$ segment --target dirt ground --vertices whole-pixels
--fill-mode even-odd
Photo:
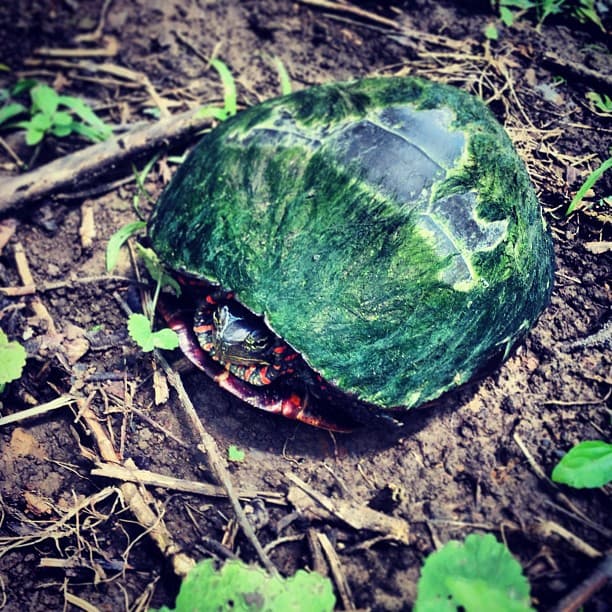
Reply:
[[[576,441],[610,438],[610,334],[610,298],[610,208],[599,200],[612,192],[609,172],[577,213],[565,217],[570,198],[588,174],[609,156],[611,118],[592,110],[586,92],[610,93],[610,54],[602,31],[567,17],[547,20],[539,32],[529,14],[507,28],[497,20],[488,2],[398,1],[393,8],[374,2],[353,3],[368,15],[290,0],[212,1],[113,0],[109,3],[66,0],[10,0],[0,6],[0,62],[11,69],[0,73],[1,87],[28,76],[88,101],[106,121],[123,128],[155,120],[150,112],[160,103],[172,114],[223,100],[218,74],[207,63],[212,56],[223,59],[238,82],[239,106],[247,106],[280,93],[275,57],[287,67],[294,90],[312,84],[374,74],[414,74],[448,82],[484,97],[506,128],[529,169],[553,234],[557,262],[556,283],[551,303],[527,338],[500,369],[442,398],[436,405],[401,416],[403,427],[384,427],[337,436],[251,409],[190,370],[182,378],[204,424],[225,458],[231,444],[245,451],[244,461],[228,463],[235,489],[257,493],[243,502],[259,539],[282,574],[320,566],[312,534],[325,533],[335,549],[352,598],[337,606],[377,610],[410,609],[424,557],[447,541],[486,531],[505,541],[530,580],[534,607],[545,611],[587,577],[611,545],[610,486],[593,490],[556,489],[546,478],[559,459]],[[17,287],[29,283],[15,262],[21,251],[29,263],[37,293],[0,298],[1,329],[27,346],[29,358],[25,373],[1,398],[1,417],[69,395],[79,402],[0,427],[0,608],[7,611],[76,609],[133,610],[173,603],[179,582],[172,548],[161,549],[150,533],[163,523],[167,535],[187,558],[224,557],[230,552],[249,562],[259,562],[254,547],[236,527],[235,514],[226,498],[178,491],[155,482],[145,493],[157,519],[155,529],[144,529],[129,501],[131,490],[122,479],[91,474],[104,452],[99,443],[104,437],[119,457],[151,472],[204,483],[214,483],[206,457],[198,450],[198,438],[173,390],[167,401],[156,403],[153,383],[164,379],[150,354],[143,353],[127,338],[126,317],[116,298],[138,305],[135,285],[106,278],[104,255],[109,236],[136,216],[132,203],[137,190],[129,161],[113,174],[4,214],[16,231],[0,254],[0,286]],[[294,475],[334,501],[346,501],[356,515],[364,503],[410,528],[407,539],[353,526],[333,515],[316,515],[296,502]],[[21,172],[10,150],[35,168],[85,143],[51,139],[33,161],[20,133],[2,133],[6,146],[0,148],[2,179]],[[162,151],[144,186],[155,199],[174,170],[185,145]],[[604,610],[612,598],[610,586],[591,598],[583,610]],[[500,39],[488,42],[482,30],[496,22]],[[127,254],[114,274],[133,277]],[[152,203],[141,197],[140,206],[147,215]],[[85,53],[106,48],[106,56]]]

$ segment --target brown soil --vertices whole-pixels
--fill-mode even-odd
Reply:
[[[257,535],[264,546],[281,538],[269,556],[284,575],[314,564],[308,530],[326,533],[336,550],[356,607],[377,610],[407,610],[414,600],[422,560],[444,542],[475,532],[493,532],[519,559],[531,583],[534,607],[545,610],[587,577],[610,544],[610,488],[590,490],[556,489],[536,473],[537,466],[548,475],[562,454],[582,439],[609,439],[610,337],[593,337],[610,318],[610,208],[598,201],[610,192],[609,172],[579,212],[565,218],[568,201],[587,174],[609,156],[610,119],[592,111],[584,94],[589,91],[605,92],[611,60],[601,31],[568,18],[550,19],[538,32],[527,16],[508,29],[497,22],[501,39],[487,43],[482,29],[495,19],[488,2],[407,1],[392,9],[364,2],[360,6],[396,25],[287,0],[161,2],[114,0],[102,22],[102,34],[117,45],[114,56],[83,58],[81,50],[103,47],[103,40],[75,40],[97,26],[102,2],[14,1],[0,6],[0,61],[13,69],[1,75],[5,85],[24,75],[53,84],[67,94],[83,97],[114,125],[150,121],[154,103],[141,83],[92,68],[106,62],[146,75],[173,112],[222,100],[222,86],[205,59],[215,55],[225,61],[238,82],[241,106],[277,95],[279,87],[274,58],[281,58],[295,87],[371,74],[417,74],[452,83],[484,97],[508,130],[531,173],[553,233],[557,258],[556,285],[551,304],[527,339],[500,369],[439,401],[435,406],[402,417],[405,426],[334,435],[252,410],[191,371],[183,377],[203,421],[224,454],[232,444],[246,451],[245,460],[229,466],[234,487],[279,493],[284,503],[244,502],[258,518]],[[78,278],[104,276],[104,252],[110,234],[135,217],[132,202],[136,184],[110,185],[118,177],[103,177],[93,185],[102,195],[58,197],[15,211],[16,233],[0,254],[0,286],[20,286],[14,254],[22,244],[37,285],[60,280],[63,286],[25,297],[0,298],[1,329],[26,344],[30,356],[24,376],[2,396],[2,417],[70,393],[87,400],[118,453],[141,468],[190,480],[211,482],[211,472],[174,392],[160,405],[153,400],[153,357],[139,351],[126,335],[124,315],[112,292],[134,305],[138,294],[128,284]],[[178,584],[169,560],[138,523],[116,481],[90,474],[99,452],[89,426],[66,407],[0,428],[0,608],[7,610],[80,609],[77,597],[103,610],[140,609],[172,603]],[[221,540],[243,560],[257,563],[257,555],[240,531],[232,532],[233,508],[224,500],[157,487],[149,487],[151,503],[179,547],[193,559],[218,555]],[[394,542],[330,517],[298,513],[285,497],[291,472],[328,497],[369,504],[410,524],[409,542]],[[176,166],[167,157],[182,151],[163,151],[145,186],[155,198]],[[33,164],[65,154],[76,142],[49,141]],[[92,244],[84,246],[79,234],[85,206],[92,207],[95,229]],[[4,134],[8,144],[27,162],[32,155],[18,134]],[[584,610],[604,610],[612,595],[610,587],[592,598]],[[76,50],[69,58],[34,53],[41,46]],[[4,147],[0,153],[4,174],[19,172]],[[58,333],[35,306],[45,305]],[[131,275],[127,256],[117,273]],[[163,432],[160,426],[185,442],[184,446]]]

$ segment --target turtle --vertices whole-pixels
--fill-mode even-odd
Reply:
[[[204,135],[177,171],[156,204],[148,223],[148,239],[163,263],[179,278],[184,289],[181,299],[161,302],[169,326],[178,331],[183,352],[217,383],[251,405],[324,428],[345,432],[367,414],[387,414],[428,404],[506,358],[531,327],[549,302],[553,284],[554,260],[551,236],[525,167],[502,126],[480,99],[453,86],[411,76],[378,76],[313,86],[245,109]]]

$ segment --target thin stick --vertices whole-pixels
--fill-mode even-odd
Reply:
[[[140,523],[147,531],[162,553],[169,558],[177,576],[185,576],[196,563],[193,559],[181,551],[179,546],[175,542],[171,534],[167,529],[162,518],[153,511],[141,492],[135,484],[124,482],[119,487],[123,496],[131,511]],[[95,438],[100,454],[105,461],[113,463],[119,463],[119,457],[106,433],[86,400],[83,398],[78,400],[79,410],[79,415],[85,422],[91,434]],[[128,467],[135,467],[133,461],[127,460],[124,464]]]
[[[91,470],[92,475],[163,488],[212,497],[223,498],[227,497],[227,491],[223,487],[197,481],[191,481],[136,468],[129,468],[114,463],[100,462],[97,467]],[[287,503],[283,494],[273,492],[253,490],[237,490],[238,498],[247,499],[260,498],[269,503],[277,505],[286,505]]]
[[[264,550],[259,541],[241,506],[235,491],[228,472],[224,464],[214,439],[204,428],[190,399],[184,388],[180,375],[171,368],[163,356],[157,351],[156,356],[171,385],[177,392],[181,404],[187,416],[197,432],[200,439],[198,447],[207,457],[209,465],[218,480],[227,491],[228,497],[243,532],[257,553],[262,563],[269,573],[277,575],[277,570]]]
[[[350,589],[336,552],[327,535],[323,533],[318,533],[317,538],[326,557],[330,568],[330,571],[336,585],[343,609],[348,610],[354,610],[356,609]]]
[[[604,587],[612,578],[612,554],[608,554],[605,558],[595,569],[591,575],[561,600],[557,603],[552,612],[576,612],[598,591]]]
[[[71,405],[72,403],[76,402],[76,398],[69,395],[65,395],[43,404],[8,415],[0,418],[0,427],[19,421],[34,417],[37,417],[56,409]]]

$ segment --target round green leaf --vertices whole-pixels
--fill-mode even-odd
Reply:
[[[171,350],[178,347],[179,343],[177,333],[168,328],[153,332],[151,326],[149,319],[144,315],[139,313],[131,314],[128,320],[128,331],[130,336],[140,347],[145,352],[149,352],[157,348]]]
[[[523,575],[521,566],[513,557],[506,547],[489,534],[483,535],[471,534],[463,543],[455,541],[448,542],[442,549],[429,555],[422,569],[418,587],[418,595],[415,604],[414,612],[453,612],[461,608],[468,612],[484,612],[490,610],[500,610],[516,612],[526,612],[533,609],[530,606],[529,583]]]
[[[26,362],[27,354],[25,349],[22,345],[15,341],[8,341],[8,336],[0,329],[0,385],[19,379],[21,375]]]
[[[330,581],[317,574],[300,570],[293,576],[285,579],[278,576],[271,576],[259,567],[249,566],[238,560],[227,561],[218,571],[210,558],[197,564],[184,580],[176,601],[176,612],[207,612],[211,610],[232,610],[236,612],[271,612],[279,610],[286,612],[325,612],[333,610],[335,601]]]
[[[63,111],[59,111],[54,114],[53,118],[53,122],[55,126],[60,126],[67,127],[71,125],[73,121],[72,116],[68,113]]]
[[[583,441],[572,448],[561,460],[552,472],[552,480],[556,482],[569,485],[576,488],[594,488],[603,486],[612,481],[612,445],[602,441]]]

